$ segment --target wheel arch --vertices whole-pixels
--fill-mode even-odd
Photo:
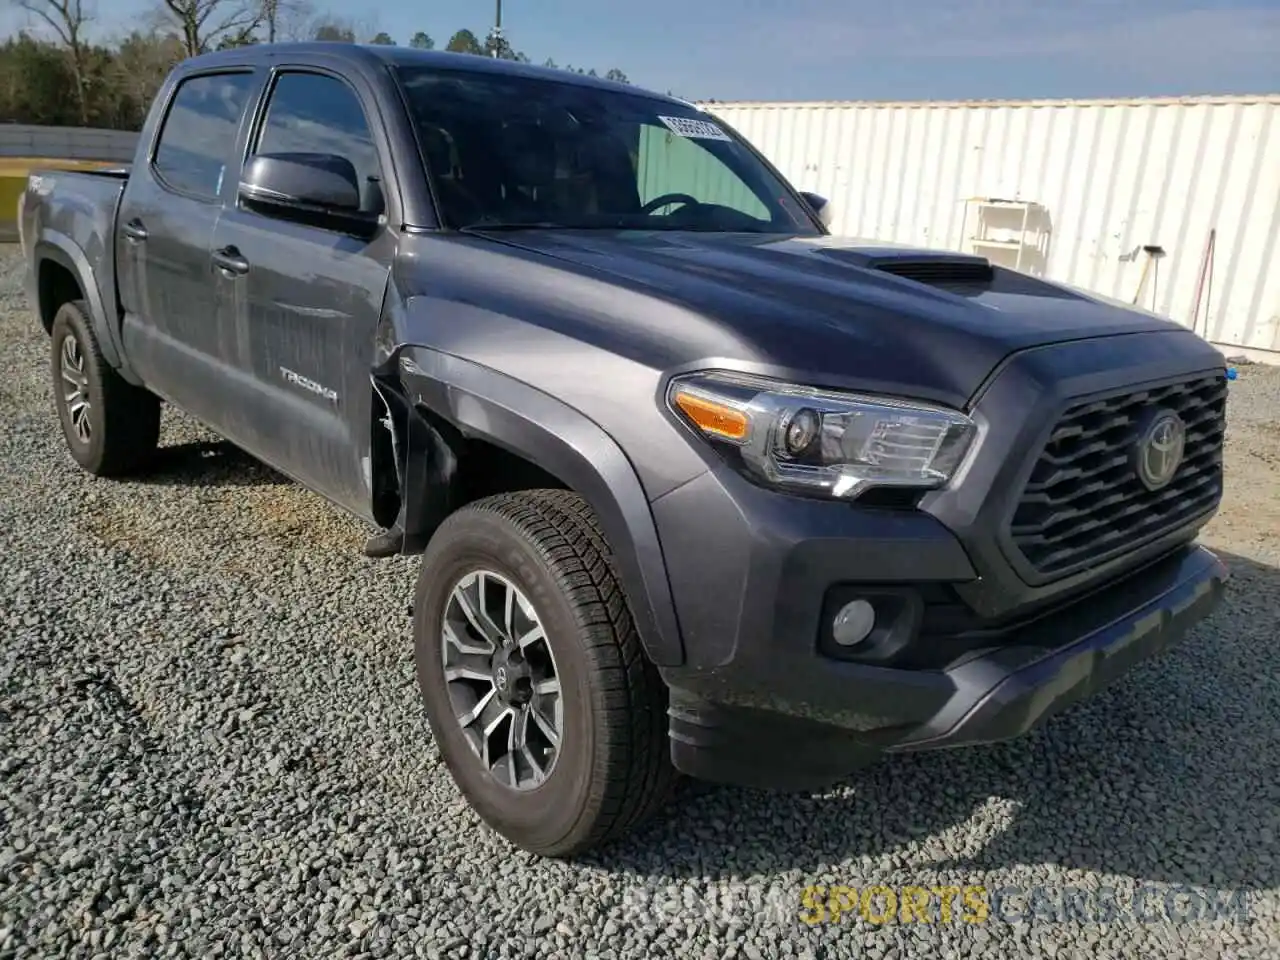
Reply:
[[[71,239],[55,231],[45,230],[36,242],[33,252],[35,267],[34,289],[36,311],[46,332],[51,333],[54,316],[63,303],[77,298],[84,301],[104,359],[130,381],[133,377],[123,368],[123,362],[99,287],[94,278],[93,268],[83,252]],[[73,291],[79,296],[70,296]]]
[[[407,499],[405,513],[406,552],[420,552],[443,519],[467,499],[459,483],[459,465],[465,444],[478,441],[500,450],[582,497],[593,508],[613,552],[618,574],[647,654],[656,665],[678,665],[684,661],[683,644],[656,525],[636,471],[618,444],[596,423],[554,397],[479,364],[421,347],[407,347],[397,353],[394,377],[374,378],[386,400],[395,392],[405,409],[396,415],[403,468],[402,493]]]

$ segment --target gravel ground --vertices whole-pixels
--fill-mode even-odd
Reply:
[[[795,796],[693,786],[652,826],[578,864],[536,861],[487,833],[460,800],[433,746],[413,683],[406,608],[416,563],[366,560],[358,551],[365,530],[169,411],[165,419],[166,466],[147,482],[97,482],[72,467],[51,412],[46,339],[24,305],[15,250],[0,248],[0,920],[0,958],[60,956],[823,957],[851,956],[1280,957],[1280,497],[1276,496],[1280,370],[1246,366],[1232,387],[1228,501],[1207,536],[1235,568],[1229,604],[1180,648],[1015,744],[891,759],[828,792]],[[934,905],[933,922],[874,922],[888,904],[882,895],[834,923],[831,910],[867,886],[985,887],[986,922],[966,922],[958,898],[948,923]]]

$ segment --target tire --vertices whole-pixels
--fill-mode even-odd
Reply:
[[[545,857],[570,857],[622,836],[654,814],[670,798],[677,776],[671,763],[667,734],[667,690],[644,654],[606,544],[591,510],[579,496],[564,490],[537,490],[492,496],[455,512],[436,531],[424,556],[415,597],[414,637],[417,678],[433,735],[456,785],[483,821],[517,847]],[[515,610],[507,636],[535,637],[540,623],[545,641],[532,640],[522,657],[510,657],[512,691],[550,689],[549,671],[554,673],[559,695],[533,694],[524,710],[527,752],[518,752],[515,767],[502,756],[518,720],[495,730],[487,768],[479,751],[480,730],[509,705],[498,691],[498,669],[492,664],[489,684],[481,677],[446,680],[446,655],[458,665],[483,668],[484,654],[462,654],[460,646],[445,639],[446,614],[459,640],[471,646],[479,635],[467,622],[453,592],[461,585],[478,612],[481,583],[499,621]],[[528,618],[518,599],[509,607],[494,598],[507,596],[503,581],[519,590],[537,620]],[[492,691],[480,717],[465,730],[460,716],[486,695]],[[559,718],[559,746],[551,756],[545,730]],[[531,760],[546,768],[540,782]]]
[[[102,477],[125,476],[147,468],[158,445],[160,421],[160,399],[153,394],[126,381],[104,360],[83,301],[68,301],[57,310],[51,329],[51,363],[55,403],[66,444],[73,459],[87,472]]]

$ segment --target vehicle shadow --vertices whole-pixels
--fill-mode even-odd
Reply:
[[[1018,741],[960,750],[892,756],[821,794],[772,794],[695,784],[687,788],[661,819],[592,858],[601,868],[627,872],[648,883],[691,878],[713,883],[799,871],[796,894],[807,883],[893,883],[856,860],[893,853],[898,883],[904,869],[935,876],[968,877],[983,871],[1046,864],[1151,882],[1190,884],[1226,891],[1280,887],[1280,857],[1273,856],[1280,827],[1280,670],[1275,669],[1280,602],[1280,569],[1219,550],[1234,574],[1226,603],[1173,650]],[[842,862],[863,875],[832,877]]]
[[[222,440],[210,440],[175,444],[159,447],[154,454],[153,464],[146,474],[136,478],[139,482],[150,485],[196,487],[269,486],[291,484],[290,480],[228,441]]]

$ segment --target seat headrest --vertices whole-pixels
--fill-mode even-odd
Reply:
[[[432,125],[423,125],[420,132],[423,148],[429,168],[437,176],[454,176],[457,172],[455,165],[455,154],[452,140],[444,130]]]
[[[556,142],[551,133],[543,126],[527,122],[512,122],[505,125],[502,134],[504,156],[510,175],[515,178],[519,186],[536,188],[553,184],[556,175],[557,161]]]

